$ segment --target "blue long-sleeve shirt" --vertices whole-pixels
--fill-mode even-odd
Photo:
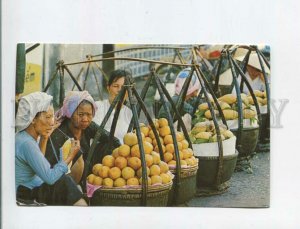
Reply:
[[[51,185],[55,183],[60,177],[68,171],[68,168],[65,162],[61,160],[51,169],[49,163],[46,159],[42,153],[36,140],[30,135],[26,131],[22,131],[17,133],[15,137],[15,175],[16,181],[15,185],[17,190],[18,186],[22,185],[28,188],[32,189],[41,185],[45,182],[46,183]]]

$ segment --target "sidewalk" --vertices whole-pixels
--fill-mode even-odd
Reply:
[[[244,207],[255,208],[268,207],[270,199],[270,153],[258,153],[252,158],[251,165],[252,163],[253,174],[249,174],[245,172],[235,172],[232,177],[230,181],[230,186],[227,192],[222,194],[213,196],[205,197],[196,197],[187,202],[184,206],[193,207]]]

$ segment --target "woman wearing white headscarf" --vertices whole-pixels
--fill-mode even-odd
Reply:
[[[64,175],[68,170],[68,165],[78,153],[80,146],[78,141],[73,141],[70,152],[64,161],[61,155],[59,162],[52,168],[39,147],[38,140],[47,142],[48,137],[52,133],[54,126],[54,110],[52,104],[52,96],[42,92],[35,92],[21,98],[16,118],[16,126],[17,132],[15,138],[15,175],[16,181],[15,185],[17,194],[17,200],[26,203],[33,203],[36,201],[51,205],[76,205],[87,206],[86,202],[82,198],[82,194],[78,189],[74,181],[71,177]]]

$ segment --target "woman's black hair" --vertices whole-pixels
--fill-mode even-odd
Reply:
[[[119,69],[117,70],[113,70],[115,71],[111,72],[107,85],[108,86],[112,85],[112,83],[123,77],[128,76],[126,75],[130,75],[130,72],[126,70],[123,70]]]

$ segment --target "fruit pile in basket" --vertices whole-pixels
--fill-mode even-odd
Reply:
[[[205,122],[200,122],[195,125],[189,134],[191,142],[194,144],[199,144],[206,143],[217,142],[217,134],[215,126],[213,122],[211,121],[207,121]],[[222,124],[219,124],[220,133],[221,139],[222,141],[230,138],[234,136],[234,134],[229,130],[228,130],[226,126]]]
[[[173,139],[171,133],[170,127],[168,123],[168,120],[164,118],[154,119],[154,123],[156,128],[157,133],[159,134],[159,138],[162,146],[164,157],[164,161],[172,168],[176,167],[176,160],[175,149]],[[193,150],[189,146],[188,142],[185,138],[183,133],[178,131],[176,134],[176,140],[178,147],[181,167],[187,167],[197,165],[198,163],[197,159],[194,156]],[[159,148],[152,129],[150,129],[149,134],[149,138],[151,138],[154,147],[154,151],[159,152]]]
[[[225,120],[234,120],[238,119],[238,111],[237,96],[234,94],[227,94],[217,99],[220,106],[224,116]],[[244,119],[248,119],[252,120],[256,119],[257,113],[255,108],[253,105],[253,100],[251,96],[247,96],[246,94],[242,93],[241,94],[242,103],[243,117]],[[209,109],[208,104],[209,103],[203,103],[198,106],[197,112],[196,110],[195,115],[195,117],[192,122],[195,126],[196,123],[203,122],[208,120],[212,120],[212,115]],[[212,106],[213,104],[214,111],[218,119],[220,119],[219,110],[218,112],[217,107],[215,103],[211,100]],[[260,99],[258,99],[259,105],[264,105],[265,99],[258,97],[256,97]],[[257,91],[253,91],[258,95],[263,96],[264,94],[263,92]]]
[[[93,166],[92,173],[87,178],[87,182],[93,185],[107,187],[117,187],[140,186],[142,183],[142,168],[141,155],[138,143],[137,135],[134,133],[126,133],[123,139],[124,144],[113,150],[112,155],[108,155],[104,157],[101,164],[96,164]],[[154,147],[145,136],[149,134],[149,129],[145,125],[141,125],[143,144],[145,155],[148,185],[153,185],[166,184],[171,182],[173,178],[168,166],[165,162],[161,161],[159,153],[153,151]]]

